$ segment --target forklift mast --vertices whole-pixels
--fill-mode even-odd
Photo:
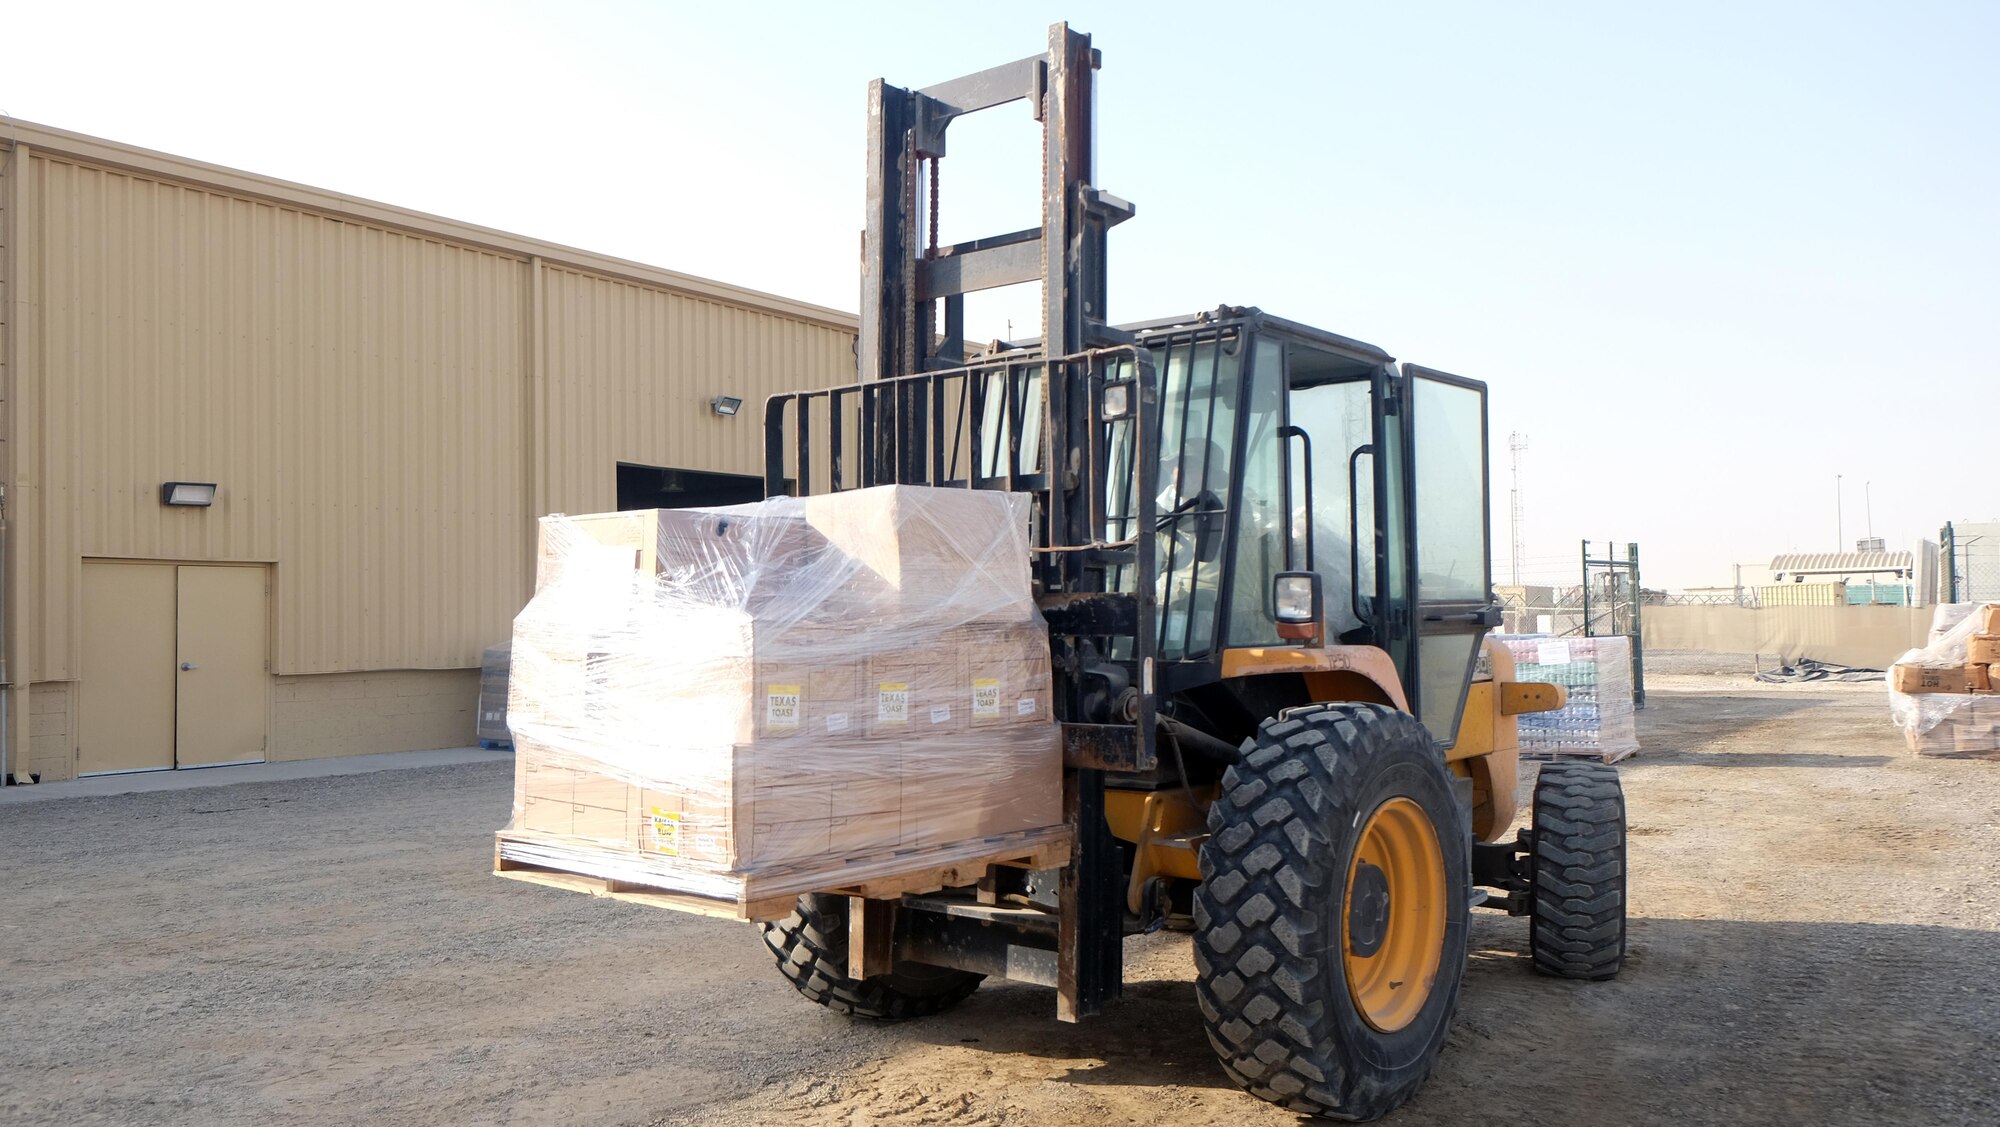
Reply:
[[[1134,214],[1130,205],[1092,187],[1094,74],[1101,61],[1087,36],[1060,24],[1051,27],[1049,52],[912,92],[877,80],[870,84],[867,191],[858,354],[861,379],[867,382],[964,365],[964,294],[1037,281],[1043,286],[1041,352],[1058,357],[1132,339],[1106,325],[1106,230]],[[1044,130],[1041,226],[945,246],[938,246],[940,166],[947,153],[947,128],[957,117],[1025,100]]]
[[[1151,354],[1106,322],[1106,231],[1134,214],[1132,206],[1093,187],[1093,78],[1100,61],[1087,36],[1056,24],[1045,53],[915,91],[876,81],[870,85],[867,192],[856,385],[773,396],[766,407],[766,491],[797,495],[889,484],[1016,490],[1034,497],[1034,582],[1051,634],[1056,713],[1062,723],[1066,820],[1075,830],[1070,862],[1054,876],[1058,909],[1050,974],[1064,1021],[1095,1013],[1121,990],[1125,873],[1105,816],[1105,775],[1155,768],[1155,496],[1158,475],[1159,405]],[[1044,130],[1041,226],[945,246],[938,245],[939,184],[948,127],[957,117],[1025,100]],[[968,356],[964,318],[966,293],[1036,282],[1042,284],[1042,334],[1035,348],[1006,345]],[[1018,942],[1028,944],[1035,929],[1023,924]]]

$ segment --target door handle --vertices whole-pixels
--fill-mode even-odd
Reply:
[[[185,661],[180,664],[181,671],[195,671],[199,667],[194,663]]]
[[[1489,606],[1476,611],[1451,614],[1427,614],[1422,617],[1425,622],[1442,623],[1469,623],[1491,628],[1502,624],[1502,608],[1498,606]]]

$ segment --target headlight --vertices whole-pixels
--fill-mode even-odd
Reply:
[[[1103,389],[1100,414],[1103,421],[1109,422],[1126,418],[1131,414],[1132,406],[1131,393],[1134,385],[1129,381],[1106,383]]]

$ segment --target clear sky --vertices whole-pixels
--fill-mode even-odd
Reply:
[[[1650,586],[1729,583],[1731,563],[1836,547],[1835,474],[1844,475],[1846,538],[1864,533],[1863,483],[1870,483],[1874,532],[1899,547],[1953,520],[2000,516],[2000,66],[2000,5],[1923,3],[1443,4],[749,4],[636,2],[57,4],[4,0],[0,112],[853,310],[867,80],[921,86],[1043,50],[1048,23],[1067,18],[1101,48],[1099,185],[1138,204],[1139,217],[1111,235],[1113,320],[1248,303],[1382,345],[1397,357],[1487,380],[1492,390],[1496,578],[1507,575],[1506,435],[1524,431],[1525,550],[1531,578],[1568,576],[1578,538],[1639,541]],[[1024,109],[961,121],[943,169],[946,240],[1031,225],[1039,170]],[[1033,316],[1033,300],[974,307],[975,332],[995,336]]]

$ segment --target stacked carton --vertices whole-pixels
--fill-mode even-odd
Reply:
[[[483,651],[475,730],[476,737],[487,747],[511,744],[511,733],[507,730],[506,717],[508,702],[508,676],[510,643],[503,643]]]
[[[2000,758],[2000,656],[2000,603],[1978,606],[1921,650],[1912,650],[1890,669],[1891,712],[1913,754],[1939,757]]]
[[[1551,712],[1522,714],[1517,719],[1518,744],[1523,758],[1534,759],[1580,756],[1615,762],[1638,752],[1631,672],[1630,640],[1623,637],[1597,637],[1495,636],[1515,658],[1515,678],[1520,681],[1559,684],[1567,689],[1567,707]]]
[[[863,860],[874,874],[974,858],[988,840],[1061,825],[1059,729],[1052,718],[1049,639],[1031,598],[1025,496],[899,486],[709,510],[658,510],[543,520],[536,597],[516,621],[509,716],[517,747],[516,817],[501,839],[502,855],[572,872],[739,900],[754,880],[758,896],[832,886]]]

